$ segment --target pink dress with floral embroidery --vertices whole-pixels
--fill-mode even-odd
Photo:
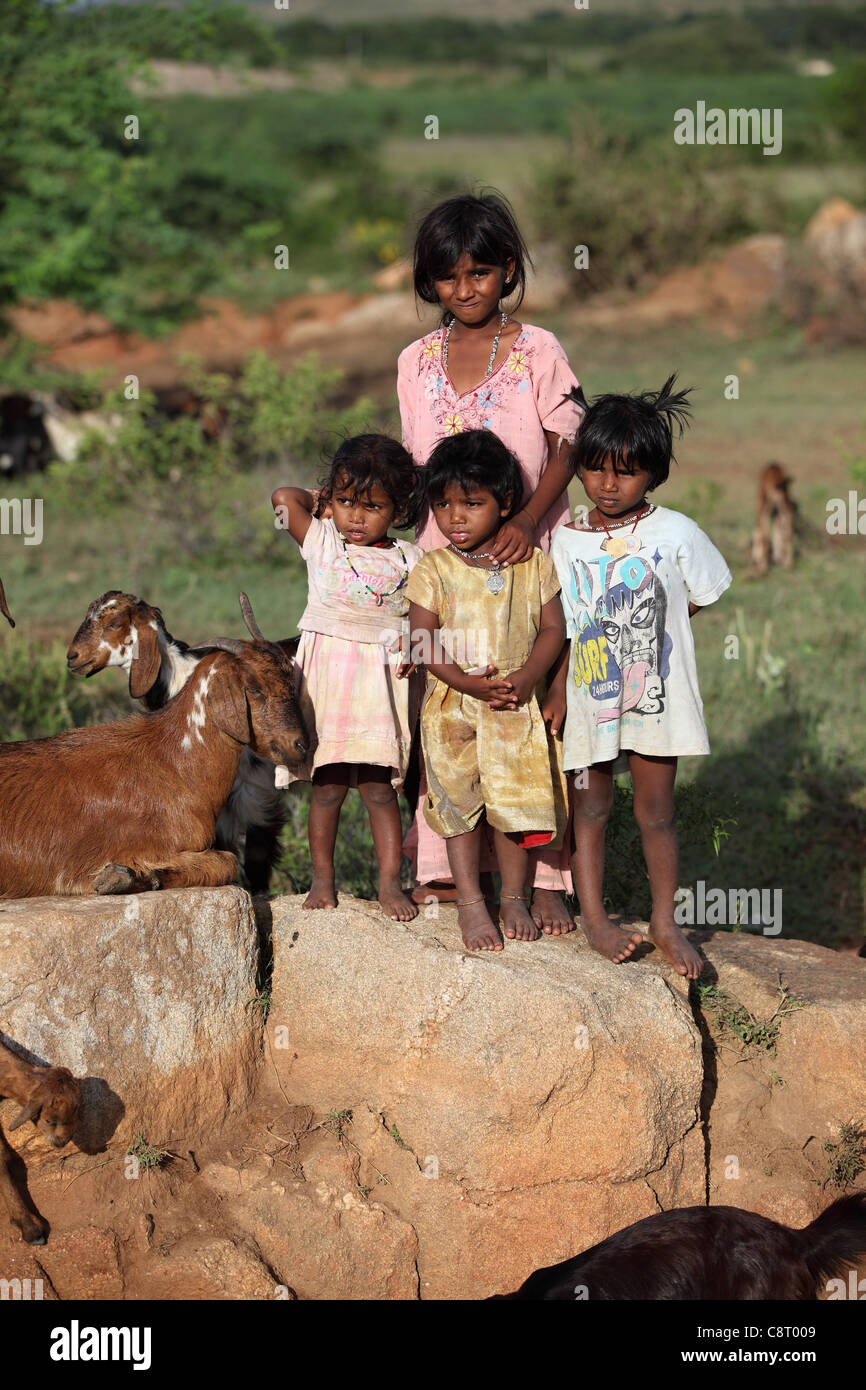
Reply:
[[[442,363],[443,327],[410,344],[398,358],[398,392],[404,445],[419,465],[425,465],[433,448],[443,437],[482,427],[496,433],[517,457],[524,480],[524,504],[535,491],[547,464],[548,446],[545,431],[555,431],[559,437],[572,441],[580,421],[580,409],[565,397],[577,382],[561,345],[552,333],[536,326],[524,325],[503,362],[488,378],[468,392],[458,395]],[[415,856],[418,882],[451,881],[445,841],[430,829],[422,812],[427,781],[424,773],[415,819],[403,845],[407,853]],[[572,892],[569,862],[569,831],[561,849],[535,851],[532,877],[534,887]],[[566,495],[552,506],[536,531],[536,544],[548,553],[553,531],[570,517]],[[424,552],[444,547],[447,541],[430,515],[419,528],[416,541]],[[481,868],[496,867],[491,845]]]
[[[545,431],[555,431],[559,437],[572,441],[580,421],[580,409],[565,396],[578,382],[570,368],[563,348],[553,334],[536,326],[524,325],[503,362],[485,381],[459,396],[441,362],[445,329],[440,328],[409,345],[398,358],[398,390],[404,445],[419,465],[425,464],[434,446],[443,438],[470,429],[486,428],[496,433],[518,458],[524,480],[524,503],[535,492],[547,462],[548,448]],[[568,501],[564,495],[542,520],[537,532],[537,545],[547,553],[553,532],[568,516]],[[447,544],[433,518],[427,517],[415,539],[425,552]]]

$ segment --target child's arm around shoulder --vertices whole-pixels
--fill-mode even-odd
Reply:
[[[309,490],[293,487],[279,487],[272,493],[271,502],[278,519],[281,529],[286,529],[299,546],[303,545],[309,530],[317,500],[315,494]]]

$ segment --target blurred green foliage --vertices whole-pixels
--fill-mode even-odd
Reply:
[[[313,354],[303,357],[285,374],[265,353],[250,354],[237,380],[190,363],[183,378],[203,403],[203,416],[210,412],[214,433],[205,433],[200,419],[186,414],[173,418],[156,410],[155,394],[144,390],[138,399],[127,400],[122,390],[108,392],[99,404],[108,421],[106,429],[90,429],[82,438],[74,462],[54,461],[47,470],[46,485],[57,511],[75,510],[84,496],[94,522],[108,517],[121,508],[135,515],[156,557],[183,554],[188,561],[220,566],[241,552],[249,563],[268,557],[273,539],[273,519],[260,509],[251,513],[243,473],[269,462],[295,465],[333,452],[340,440],[371,427],[372,404],[363,397],[344,410],[329,404],[342,372],[324,369]]]

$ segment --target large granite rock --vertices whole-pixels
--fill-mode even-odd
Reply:
[[[711,1203],[738,1205],[795,1226],[811,1221],[837,1191],[826,1189],[831,1153],[824,1146],[838,1144],[842,1123],[863,1121],[866,1110],[866,960],[806,942],[717,931],[702,939],[702,950],[708,963],[702,978],[723,994],[722,1000],[704,1005],[707,1079],[704,1102],[708,1123],[708,1188]],[[737,1007],[747,1010],[754,1024],[756,1041],[743,1046],[725,1021]]]
[[[563,1257],[661,1206],[687,1205],[705,1200],[705,1168],[698,1109],[702,1083],[701,1041],[682,982],[655,954],[629,970],[610,964],[590,950],[581,936],[508,944],[501,955],[469,955],[462,947],[453,907],[404,925],[387,919],[373,904],[343,898],[338,911],[305,912],[298,897],[271,903],[275,965],[268,1042],[278,1084],[291,1102],[326,1111],[353,1111],[352,1139],[372,1172],[401,1151],[416,1175],[404,1214],[419,1233],[419,1272],[425,1296],[475,1297],[517,1285],[533,1268]],[[387,1205],[390,1187],[376,1185],[376,1198]]]
[[[127,1142],[141,1132],[149,1143],[167,1145],[182,1137],[193,1142],[210,1135],[247,1103],[254,1089],[260,1044],[260,1014],[249,1006],[256,993],[257,930],[249,896],[238,887],[162,891],[127,897],[52,898],[0,901],[0,1038],[34,1062],[68,1066],[82,1082],[83,1107],[74,1142],[89,1152]],[[10,1136],[16,1144],[33,1137],[30,1125]]]

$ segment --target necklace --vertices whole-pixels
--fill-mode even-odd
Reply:
[[[507,325],[508,317],[507,313],[501,312],[500,326],[493,341],[492,349],[484,379],[490,376],[497,353],[501,335]],[[455,321],[453,315],[446,328],[442,348],[442,361],[443,369],[447,372],[449,338]]]
[[[345,557],[350,569],[355,576],[364,586],[369,593],[374,595],[377,606],[381,606],[384,598],[390,597],[401,589],[407,580],[409,572],[405,554],[399,542],[395,541],[395,546],[399,552],[403,568],[403,573],[399,581],[393,589],[384,593],[380,593],[372,588],[363,576],[356,569],[349,555],[345,538],[340,536]]]
[[[491,572],[487,581],[487,587],[491,593],[498,594],[505,587],[505,580],[500,572],[500,563],[494,560]],[[488,568],[477,563],[478,559],[489,558],[493,559],[492,552],[480,552],[476,555],[472,555],[449,542],[449,548],[466,560],[483,570]]]
[[[610,528],[602,518],[602,528],[594,527],[589,527],[590,530],[604,529],[608,538],[601,544],[601,549],[607,553],[614,559],[622,558],[625,554],[634,554],[642,548],[642,544],[634,534],[639,521],[652,513],[655,509],[654,504],[649,504],[638,512],[634,519],[630,536],[626,538],[611,536],[611,530],[621,529],[629,524],[629,520],[621,522],[614,522]]]

